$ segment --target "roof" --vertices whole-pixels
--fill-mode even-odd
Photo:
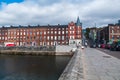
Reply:
[[[80,21],[79,16],[77,19],[76,26],[82,26],[82,22],[81,24]]]
[[[67,25],[59,25],[61,24],[55,25],[51,25],[47,24],[49,25],[42,25],[44,26],[39,25],[33,26],[30,25],[26,26],[20,26],[22,25],[16,26],[4,27],[0,27],[3,28],[10,28],[8,29],[12,28],[10,29],[15,28],[67,28],[69,26]]]

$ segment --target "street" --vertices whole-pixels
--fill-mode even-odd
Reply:
[[[120,59],[120,51],[110,51],[109,49],[97,48],[96,49],[101,51],[109,55],[116,57],[116,58]]]
[[[111,54],[116,54],[116,56],[117,56],[119,52],[115,52],[104,49],[99,49],[98,51],[98,48],[88,48],[90,47],[86,48],[83,50],[82,49],[82,53],[84,53],[83,55],[84,67],[85,79],[88,80],[120,80],[120,67],[119,69],[120,65],[120,59],[116,58],[110,55],[108,55],[108,53]],[[104,51],[106,52],[101,52]],[[120,58],[120,54],[119,57]]]

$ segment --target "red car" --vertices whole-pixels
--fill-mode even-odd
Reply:
[[[105,44],[101,44],[101,48],[105,48]]]
[[[14,44],[8,44],[5,46],[10,47],[14,47],[16,45]]]

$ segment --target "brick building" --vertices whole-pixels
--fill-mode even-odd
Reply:
[[[100,36],[101,40],[104,40],[104,43],[111,42],[109,41],[116,42],[120,40],[120,22],[119,24],[120,20],[117,24],[108,24],[108,26],[104,27],[103,28],[100,32]]]
[[[12,42],[16,44],[18,46],[36,46],[43,45],[41,46],[46,45],[63,45],[76,44],[81,43],[82,36],[81,38],[82,32],[81,34],[82,30],[82,25],[79,19],[79,16],[76,23],[72,22],[71,22],[67,25],[63,25],[57,24],[59,25],[54,25],[40,26],[42,25],[33,26],[27,25],[29,26],[18,26],[2,27],[0,29],[0,44],[2,45],[6,42]]]

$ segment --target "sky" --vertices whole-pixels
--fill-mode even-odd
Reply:
[[[47,24],[53,25],[60,24],[62,25],[67,24],[72,21],[75,22],[77,21],[77,17],[79,16],[81,23],[82,21],[83,27],[84,28],[97,26],[98,27],[102,27],[112,23],[117,23],[120,18],[120,0],[0,0],[0,26],[20,25],[49,25]]]

